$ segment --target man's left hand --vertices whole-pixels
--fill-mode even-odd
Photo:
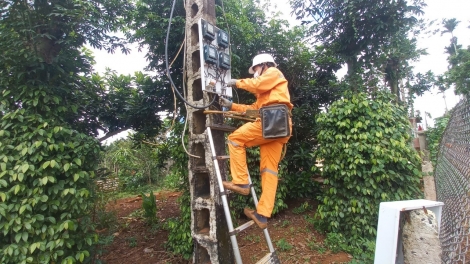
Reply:
[[[229,108],[227,109],[230,110],[232,106],[232,102],[227,99],[226,99],[222,97],[220,97],[219,102],[219,104],[223,107]]]
[[[231,79],[231,80],[227,82],[226,86],[229,87],[236,87],[236,83],[237,79]]]

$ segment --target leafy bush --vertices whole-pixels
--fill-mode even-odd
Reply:
[[[163,228],[169,231],[168,239],[165,245],[165,247],[175,254],[181,255],[184,259],[188,260],[192,257],[193,249],[193,239],[191,235],[191,216],[190,197],[189,192],[183,192],[178,201],[180,204],[180,208],[181,212],[179,217],[175,218],[168,219],[164,224]]]
[[[429,128],[426,133],[426,138],[427,144],[430,154],[430,159],[434,167],[436,167],[437,160],[437,156],[439,151],[439,145],[443,134],[446,128],[450,118],[450,114],[447,114],[443,116],[435,119],[435,125],[433,128]]]
[[[318,219],[317,226],[326,232],[341,233],[351,245],[359,247],[358,241],[375,238],[378,215],[379,203],[384,201],[414,199],[421,197],[420,186],[420,159],[417,152],[410,147],[410,126],[405,109],[392,103],[393,99],[392,95],[386,92],[378,92],[372,100],[364,93],[355,94],[347,93],[343,98],[332,105],[328,113],[321,114],[317,120],[321,130],[318,136],[320,146],[317,153],[319,157],[324,159],[323,164],[323,174],[325,186],[322,193],[319,197],[320,203],[316,215]]]
[[[348,250],[347,242],[345,238],[340,234],[336,233],[328,233],[326,238],[324,241],[324,245],[330,250],[334,253],[337,253],[341,251],[345,251]]]
[[[280,240],[276,242],[276,244],[277,248],[278,248],[282,251],[288,251],[292,249],[294,247],[286,241],[285,238],[281,238]]]
[[[312,158],[315,160],[316,158],[313,153],[314,149],[312,145],[316,146],[315,142],[302,142],[302,144],[294,142],[292,145],[288,143],[288,156],[287,154],[284,162],[287,162],[288,171],[282,179],[287,188],[287,198],[297,198],[301,197],[308,198],[313,198],[320,193],[321,185],[317,182],[312,180],[313,175],[320,173],[319,168],[311,166]]]
[[[144,216],[148,224],[156,224],[158,219],[157,218],[157,211],[156,198],[153,192],[151,190],[148,197],[142,191],[142,206],[144,210]]]
[[[101,165],[111,171],[116,172],[119,179],[121,190],[128,191],[136,191],[144,189],[148,189],[149,186],[157,184],[161,182],[163,178],[161,171],[165,166],[157,154],[156,147],[146,144],[128,139],[122,139],[114,142],[105,148],[103,160]]]
[[[0,263],[39,263],[78,262],[89,256],[89,249],[95,239],[90,223],[89,212],[92,208],[93,198],[89,195],[100,150],[97,142],[92,138],[42,118],[38,115],[27,112],[23,108],[5,114],[0,125],[0,198],[2,202],[0,206]]]
[[[192,257],[193,249],[193,239],[191,235],[191,206],[188,173],[188,158],[180,142],[180,137],[183,128],[183,124],[176,124],[170,136],[159,150],[162,154],[166,152],[166,157],[171,158],[173,162],[169,172],[174,181],[176,181],[180,183],[177,187],[182,193],[178,200],[180,207],[180,217],[169,219],[164,223],[163,228],[169,231],[168,239],[165,245],[166,248],[173,253],[181,255],[184,259],[188,260]]]
[[[303,214],[308,211],[312,209],[312,206],[307,202],[303,202],[305,203],[302,203],[299,207],[292,209],[292,212],[295,214]]]

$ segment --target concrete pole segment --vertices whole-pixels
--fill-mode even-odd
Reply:
[[[201,158],[190,157],[189,164],[189,175],[191,202],[191,233],[194,243],[193,263],[234,263],[230,239],[217,183],[213,162],[218,162],[221,169],[222,177],[225,178],[225,163],[221,161],[213,161],[210,147],[207,137],[206,128],[209,124],[222,123],[222,116],[212,115],[205,115],[202,110],[188,107],[189,139],[189,152]],[[215,0],[186,0],[186,66],[188,95],[186,100],[196,105],[207,105],[213,97],[202,91],[200,68],[201,67],[199,42],[198,21],[202,18],[214,25],[216,24],[215,11]],[[223,131],[213,131],[213,138],[217,155],[225,155],[225,143]]]

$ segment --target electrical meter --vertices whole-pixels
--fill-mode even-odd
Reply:
[[[205,21],[202,21],[202,29],[203,29],[202,33],[203,37],[204,38],[210,41],[213,41],[215,37],[215,29],[213,25]]]
[[[219,47],[223,48],[227,48],[229,44],[229,37],[226,31],[222,30],[219,29],[219,30],[217,34],[217,42]]]
[[[223,52],[220,52],[219,55],[219,68],[226,70],[230,69],[231,66],[230,57],[227,53]]]
[[[213,64],[217,64],[218,60],[218,53],[216,48],[212,46],[206,44],[205,46],[204,44],[204,60],[206,63]]]

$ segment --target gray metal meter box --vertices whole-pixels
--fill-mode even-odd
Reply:
[[[226,70],[230,69],[231,65],[230,57],[227,53],[223,52],[220,52],[219,55],[219,68]]]
[[[200,65],[200,75],[203,91],[214,94],[218,94],[228,98],[232,98],[232,87],[227,87],[226,85],[231,79],[231,58],[228,50],[230,38],[226,31],[221,30],[217,26],[202,18],[200,18],[198,22],[198,36]]]
[[[206,44],[205,46],[204,44],[204,61],[210,64],[217,64],[218,60],[218,52],[216,48],[212,46]]]
[[[202,32],[203,38],[204,38],[210,41],[213,41],[215,37],[215,27],[211,24],[205,21],[202,21]]]
[[[219,47],[224,48],[224,49],[228,47],[229,43],[229,36],[227,32],[219,29],[218,33],[217,34],[217,42]]]

